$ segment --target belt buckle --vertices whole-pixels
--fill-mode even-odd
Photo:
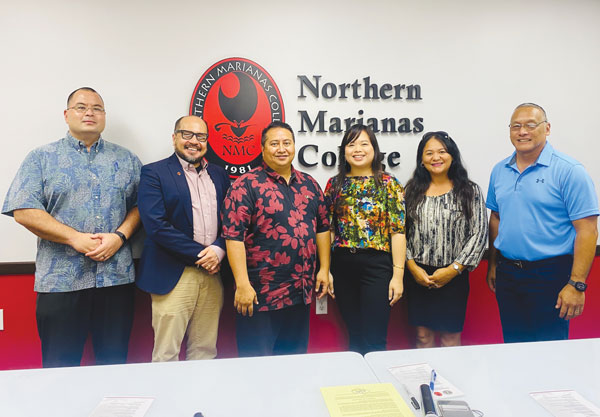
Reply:
[[[352,248],[349,248],[350,253],[355,254],[357,251],[358,250],[354,247],[350,247]]]
[[[516,266],[520,269],[523,269],[524,267],[524,266],[521,260],[516,260],[515,262],[514,260],[515,266]]]

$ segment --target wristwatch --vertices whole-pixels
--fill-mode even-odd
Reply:
[[[122,240],[122,244],[125,244],[127,241],[127,237],[121,232],[117,230],[117,231],[113,232],[120,237],[119,238]]]
[[[571,278],[568,282],[568,284],[572,285],[577,291],[583,292],[586,290],[587,286],[587,284],[583,282],[577,281],[573,281]]]

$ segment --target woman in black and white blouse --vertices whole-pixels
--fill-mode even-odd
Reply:
[[[405,286],[408,303],[409,321],[417,330],[416,347],[435,347],[435,331],[439,332],[442,347],[460,345],[469,290],[468,272],[478,265],[483,255],[488,236],[486,207],[480,188],[468,178],[467,172],[462,163],[458,147],[446,132],[427,132],[419,144],[417,152],[417,166],[406,186],[405,198],[407,217],[407,269]]]

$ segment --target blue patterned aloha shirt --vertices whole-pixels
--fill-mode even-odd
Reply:
[[[44,210],[60,222],[80,232],[91,233],[113,233],[123,222],[128,211],[136,206],[138,185],[140,176],[141,162],[133,153],[118,145],[108,142],[101,138],[88,151],[84,144],[67,133],[65,138],[33,150],[25,159],[10,187],[1,212],[12,217],[14,210],[31,208]],[[122,246],[116,254],[105,262],[96,262],[86,257],[69,246],[38,238],[34,290],[38,292],[64,292],[96,287],[105,287],[131,283],[135,277],[130,242]]]

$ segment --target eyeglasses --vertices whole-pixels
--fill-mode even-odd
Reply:
[[[522,124],[518,123],[510,124],[508,125],[511,130],[516,131],[520,130],[523,126],[527,131],[531,131],[538,127],[539,125],[543,123],[547,123],[547,121],[545,120],[538,123],[532,123],[534,122]]]
[[[183,140],[190,140],[195,136],[198,142],[204,143],[207,142],[208,138],[208,134],[204,133],[196,133],[186,130],[176,130],[175,133],[180,133]]]
[[[84,105],[75,105],[77,106],[70,107],[67,109],[71,109],[78,113],[82,114],[87,112],[90,108],[94,115],[98,115],[103,114],[105,113],[105,109],[99,106],[93,106],[89,107]]]

